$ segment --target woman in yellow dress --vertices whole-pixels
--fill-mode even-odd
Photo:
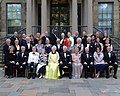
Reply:
[[[46,67],[46,77],[45,75],[46,79],[57,79],[59,76],[59,54],[56,50],[56,46],[53,46],[52,49],[53,50],[49,53],[48,64]]]

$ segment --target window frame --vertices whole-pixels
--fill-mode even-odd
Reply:
[[[108,31],[109,35],[113,35],[114,27],[114,2],[98,2],[98,29],[99,29],[104,32],[104,31]],[[106,12],[103,12],[103,9],[101,13],[100,14],[99,11],[99,4],[107,4],[107,5],[111,4],[112,6],[112,11],[111,12],[109,11],[108,13],[108,8],[109,9],[108,7]],[[106,26],[102,25],[101,27],[99,24],[99,22],[104,22],[102,21],[106,21]],[[109,26],[108,27],[107,22],[108,22],[111,21],[111,25]],[[107,15],[107,18],[103,18],[103,14],[106,15]],[[108,14],[110,15],[110,13],[112,17],[110,18],[108,18]],[[99,15],[101,14],[102,18],[99,18]],[[111,31],[112,32],[109,32],[109,28]]]
[[[14,31],[19,31],[17,30],[21,29],[22,25],[22,3],[16,2],[18,3],[15,2],[13,3],[8,3],[10,2],[6,3],[6,27],[7,35],[10,36],[15,32],[9,32],[9,28],[11,27],[12,29],[12,27],[16,30]],[[13,4],[19,4],[21,5],[21,11],[9,11],[8,9],[8,5],[11,4],[9,5]],[[13,18],[15,19],[11,18],[13,19],[8,19],[8,13],[10,12],[15,13],[13,12],[17,13],[15,12],[21,12],[21,18],[20,19],[18,18]],[[9,26],[8,23],[9,20],[14,21],[15,20],[19,20],[21,22],[21,26]]]

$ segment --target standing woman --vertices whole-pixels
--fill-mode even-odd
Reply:
[[[109,36],[107,31],[105,31],[103,35],[102,42],[105,47],[106,40],[109,40],[110,45],[111,44],[111,40]]]
[[[19,40],[15,40],[15,46],[14,44],[15,49],[14,51],[18,56],[18,54],[20,51],[20,49]]]
[[[59,76],[59,66],[58,68],[59,62],[59,54],[56,50],[56,46],[54,46],[53,45],[52,50],[49,54],[48,62],[48,66],[46,66],[46,78],[49,79],[57,79]]]
[[[6,65],[8,70],[7,71],[8,78],[13,78],[13,77],[15,74],[15,68],[16,58],[16,54],[14,52],[14,46],[10,46],[9,48],[9,52],[7,56],[6,57],[6,62],[7,64]]]
[[[42,39],[41,39],[37,42],[39,43],[35,45],[37,49],[37,51],[40,55],[41,54],[43,47],[44,47],[42,43]]]
[[[79,53],[79,48],[75,48],[75,53],[72,54],[72,62],[73,60],[72,68],[73,66],[72,70],[73,68],[72,74],[73,78],[78,79],[79,79],[82,73],[83,66],[81,62],[81,55]]]
[[[46,38],[45,51],[47,54],[48,56],[51,51],[51,46],[49,38]]]
[[[77,43],[76,45],[75,43],[75,48],[78,48],[79,49],[79,53],[82,53],[84,51],[84,47],[82,43],[82,40],[79,36],[79,39],[78,37],[76,41]]]
[[[104,67],[105,65],[103,51],[102,53],[99,47],[96,49],[96,52],[94,52],[94,63],[96,68],[96,72],[97,74],[96,75],[98,79],[99,76],[101,71],[102,73],[104,71]]]

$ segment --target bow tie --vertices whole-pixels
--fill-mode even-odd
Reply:
[[[34,54],[36,53],[31,53]]]

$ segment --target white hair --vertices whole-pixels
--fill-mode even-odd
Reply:
[[[52,50],[55,49],[56,51],[57,47],[55,46],[56,45],[52,46]]]

